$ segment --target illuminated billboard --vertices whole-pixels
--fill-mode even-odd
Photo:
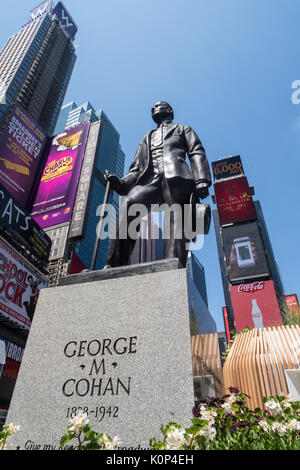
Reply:
[[[38,224],[43,229],[65,223],[71,220],[81,169],[89,128],[89,123],[84,123],[60,134],[54,137],[51,149],[45,166],[32,210],[33,217]]]
[[[40,165],[40,161],[47,139],[47,134],[27,112],[17,103],[13,109],[1,135],[0,142],[0,182],[9,192],[20,205],[25,208],[30,197],[35,178]]]
[[[0,409],[8,409],[10,404],[11,398],[12,397],[16,381],[19,371],[24,352],[24,348],[4,338],[0,337],[0,391],[1,389],[0,398]]]
[[[299,305],[298,298],[296,294],[292,294],[290,295],[286,295],[285,298],[288,310],[292,313],[292,312],[296,313],[300,313],[299,309]]]
[[[276,327],[283,324],[278,302],[275,291],[273,281],[258,281],[250,284],[242,284],[230,287],[230,292],[233,309],[236,331],[239,332],[247,327],[262,328],[275,326]]]
[[[222,237],[228,277],[231,282],[257,278],[265,277],[270,275],[268,264],[259,228],[257,222],[251,222],[238,225],[222,228]]]
[[[214,181],[234,177],[232,176],[243,175],[244,172],[240,156],[233,156],[235,157],[230,157],[219,160],[212,163],[213,174],[214,176]]]
[[[26,329],[29,329],[32,321],[40,289],[46,287],[48,283],[47,279],[35,269],[8,244],[0,236],[0,317],[4,317],[14,323]]]
[[[84,238],[87,224],[89,203],[90,202],[92,186],[93,176],[97,158],[97,153],[101,127],[101,121],[99,121],[91,124],[81,171],[72,217],[68,238],[77,241]]]
[[[217,183],[214,184],[215,195],[219,218],[221,225],[247,220],[256,219],[256,211],[248,183],[247,178],[245,177],[240,177]]]
[[[18,244],[23,246],[33,255],[45,264],[48,262],[52,241],[27,212],[23,211],[17,202],[12,198],[7,190],[0,184],[0,225]]]

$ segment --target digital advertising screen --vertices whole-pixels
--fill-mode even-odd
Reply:
[[[43,151],[45,147],[47,139],[47,134],[27,112],[18,104],[16,103],[0,137],[0,182],[23,208],[26,207],[40,163]]]
[[[247,220],[256,219],[256,212],[255,207],[250,190],[248,182],[246,177],[240,177],[216,183],[215,182],[214,188],[217,207],[220,223],[222,225]]]
[[[240,156],[233,156],[216,161],[212,162],[212,166],[214,181],[234,177],[232,176],[243,175],[244,172]]]
[[[24,210],[22,210],[20,206],[14,198],[12,198],[8,191],[0,184],[0,224],[3,229],[10,234],[19,245],[25,246],[29,252],[44,263],[48,263],[52,242],[51,240],[33,219],[31,215]]]
[[[43,229],[71,221],[72,213],[76,195],[85,149],[88,133],[89,123],[84,123],[60,134],[54,137],[52,146],[44,169],[33,206],[32,210],[33,218],[38,224]]]
[[[289,311],[292,312],[296,313],[300,313],[299,306],[298,298],[296,294],[291,294],[285,296],[286,303]]]
[[[40,289],[48,286],[48,280],[43,276],[28,263],[8,244],[0,237],[0,317],[4,317],[26,329],[30,328],[38,298]]]
[[[222,228],[222,237],[226,263],[228,279],[232,282],[269,276],[270,273],[261,235],[257,222],[251,222]]]
[[[16,381],[19,371],[24,352],[24,348],[4,338],[0,337],[0,409],[8,409],[12,396]]]
[[[278,302],[275,291],[273,281],[259,281],[249,284],[242,284],[230,287],[230,292],[234,315],[236,330],[238,332],[248,327],[253,328],[277,327],[283,324]]]

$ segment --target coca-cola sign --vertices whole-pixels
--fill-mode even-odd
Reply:
[[[263,281],[259,281],[261,282],[256,282],[249,284],[242,284],[238,286],[238,292],[249,293],[250,293],[265,289],[264,288],[265,282]]]
[[[251,283],[237,285],[230,287],[230,293],[234,316],[235,328],[237,332],[241,331],[247,327],[262,328],[282,325],[283,321],[280,311],[278,302],[275,291],[273,281],[259,281]]]

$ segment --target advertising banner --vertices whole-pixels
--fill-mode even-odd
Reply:
[[[18,374],[23,356],[24,352],[24,348],[1,337],[0,338],[0,409],[7,409],[9,406]],[[2,362],[4,358],[4,363]]]
[[[45,166],[32,210],[33,216],[38,225],[43,229],[68,222],[71,218],[77,190],[88,133],[89,123],[84,123],[60,134],[55,137]]]
[[[234,177],[232,176],[243,175],[244,172],[240,156],[235,156],[233,157],[229,157],[218,161],[212,162],[212,166],[214,178],[214,181]]]
[[[46,234],[33,219],[29,214],[22,210],[18,203],[12,198],[7,190],[0,184],[0,224],[4,230],[8,232],[14,239],[16,241],[25,246],[30,252],[32,254],[44,263],[48,262],[50,252],[52,243],[50,238]]]
[[[283,323],[274,287],[273,281],[258,281],[250,284],[243,284],[230,287],[230,291],[234,315],[236,330],[238,332],[248,327],[261,328],[274,326],[276,327],[282,325]]]
[[[216,201],[220,223],[222,225],[247,220],[256,219],[256,211],[248,183],[247,178],[245,177],[241,177],[221,182],[215,183],[214,188]]]
[[[8,244],[0,237],[0,316],[5,317],[11,321],[29,330],[32,321],[40,289],[47,287],[48,283],[47,279],[36,270]]]
[[[222,307],[223,318],[225,327],[227,341],[230,346],[231,336],[230,331],[228,318],[227,307]]]
[[[40,162],[41,157],[47,140],[47,134],[25,110],[18,104],[16,104],[5,126],[0,139],[0,182],[9,192],[23,208],[26,207]]]
[[[246,224],[224,227],[222,229],[222,236],[228,277],[231,282],[264,277],[269,276],[270,273],[266,256],[259,228],[257,222],[244,223]]]
[[[72,39],[74,39],[76,34],[78,30],[78,28],[74,21],[64,6],[62,2],[59,2],[56,6],[53,11],[53,14],[56,14],[63,27],[70,37]]]
[[[99,139],[101,125],[101,121],[91,124],[84,158],[75,202],[69,233],[69,239],[79,240],[84,238],[88,214],[88,208],[91,195],[91,183],[97,157],[97,150]]]
[[[285,298],[288,309],[290,312],[299,313],[300,313],[299,309],[299,305],[298,298],[296,294],[292,294],[290,295],[286,295]]]

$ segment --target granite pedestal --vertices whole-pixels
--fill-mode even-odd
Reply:
[[[161,438],[160,425],[173,421],[189,426],[194,401],[190,331],[186,271],[180,267],[177,259],[173,259],[140,265],[69,276],[56,288],[51,288],[41,291],[6,423],[14,422],[22,428],[12,439],[13,448],[40,450],[58,449],[61,436],[66,432],[69,420],[77,411],[86,411],[93,428],[99,432],[104,432],[112,437],[119,435],[124,448],[149,448],[149,438],[154,437]]]

